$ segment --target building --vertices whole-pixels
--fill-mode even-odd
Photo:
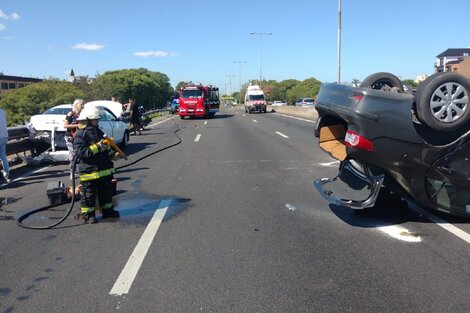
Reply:
[[[460,74],[470,79],[470,48],[451,48],[453,49],[448,49],[440,54],[436,57],[435,70],[436,73],[441,72],[455,72]]]
[[[43,79],[33,78],[23,77],[17,76],[3,75],[3,73],[0,73],[0,100],[2,96],[2,95],[11,90],[24,87],[29,84],[34,83],[41,82],[42,80]]]

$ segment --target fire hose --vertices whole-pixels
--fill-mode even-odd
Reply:
[[[63,204],[68,202],[64,202],[50,205],[34,209],[23,214],[18,218],[17,223],[18,226],[29,229],[35,229],[39,230],[50,229],[57,226],[65,221],[71,213],[73,209],[76,199],[75,200],[76,193],[75,174],[76,166],[78,161],[78,157],[74,157],[72,164],[72,179],[71,196],[70,205],[64,216],[54,223],[48,225],[38,226],[26,225],[22,222],[29,217],[39,212],[45,211]],[[177,133],[180,129],[173,119],[172,120],[177,129],[172,133],[178,138],[177,142],[171,145],[158,149],[135,160],[129,163],[119,167],[114,168],[116,171],[130,166],[135,164],[151,156],[163,151],[171,148],[178,145],[182,142],[181,138],[179,137]],[[103,144],[107,144],[117,152],[120,156],[126,160],[128,159],[124,152],[113,142],[115,141],[111,138],[106,137],[102,139]]]

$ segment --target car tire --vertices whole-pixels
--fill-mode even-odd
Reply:
[[[447,132],[461,129],[464,125],[468,125],[470,118],[470,81],[462,75],[455,73],[448,72],[444,73],[436,73],[427,78],[417,89],[415,97],[417,118],[424,124],[434,130]],[[463,131],[466,131],[470,128],[467,126]]]
[[[184,116],[180,116],[181,119],[183,120],[185,117]]]
[[[375,73],[368,76],[364,80],[359,86],[363,88],[368,88],[376,90],[392,91],[404,93],[404,88],[402,83],[398,77],[390,73],[384,72],[378,72],[380,73]]]
[[[127,147],[129,139],[129,135],[130,136],[128,131],[126,130],[124,133],[121,143],[118,145],[122,148],[123,148]]]

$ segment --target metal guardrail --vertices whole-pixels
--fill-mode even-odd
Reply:
[[[33,155],[35,152],[35,147],[32,140],[30,138],[30,134],[29,130],[27,126],[19,126],[15,127],[8,127],[8,142],[6,147],[6,151],[7,155],[17,154],[23,152],[30,151]]]

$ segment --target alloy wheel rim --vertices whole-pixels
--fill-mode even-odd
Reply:
[[[468,104],[469,100],[467,91],[464,86],[455,82],[447,82],[447,83],[440,85],[432,94],[430,102],[430,108],[434,118],[443,123],[452,123],[462,118],[468,108]]]

